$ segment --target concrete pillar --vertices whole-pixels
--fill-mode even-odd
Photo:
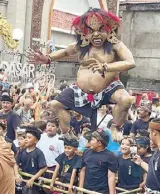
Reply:
[[[7,18],[9,23],[12,24],[13,28],[18,28],[22,30],[23,32],[24,33],[25,33],[25,29],[26,15],[26,4],[27,0],[9,0],[8,3]],[[24,41],[25,37],[23,37],[20,41],[19,45],[17,49],[22,53],[23,53],[24,45]]]
[[[27,0],[26,5],[26,15],[25,20],[26,18],[25,22],[25,26],[24,37],[25,38],[24,41],[24,50],[25,50],[32,45],[30,45],[31,41],[31,34],[32,18],[32,11],[33,1],[29,0],[29,1]]]

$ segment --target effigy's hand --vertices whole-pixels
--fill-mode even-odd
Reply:
[[[92,70],[94,74],[97,70],[104,79],[105,77],[105,73],[107,70],[103,63],[97,62],[99,63],[94,63],[90,64],[88,68],[92,69]]]
[[[83,66],[87,66],[88,69],[92,69],[92,70],[94,74],[97,70],[104,79],[105,77],[105,73],[107,69],[105,68],[104,63],[100,63],[97,59],[93,58],[89,58],[91,59],[88,59],[82,62],[81,65]]]
[[[40,51],[36,52],[30,48],[29,49],[27,52],[28,62],[28,63],[33,64],[47,64],[49,60],[49,57],[45,55]]]
[[[82,67],[83,66],[91,67],[89,66],[94,63],[99,63],[99,61],[94,58],[90,58],[86,60],[81,63]]]

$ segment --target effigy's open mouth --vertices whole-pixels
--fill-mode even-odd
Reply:
[[[103,42],[101,38],[96,38],[92,39],[92,44],[96,45],[97,46],[102,45]]]

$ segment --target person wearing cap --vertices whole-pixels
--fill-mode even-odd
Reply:
[[[111,194],[115,194],[116,190],[115,185],[116,187],[116,178],[115,180],[116,173],[118,169],[118,162],[116,156],[111,152],[104,148],[107,146],[107,145],[109,141],[109,137],[107,133],[102,129],[98,129],[98,130],[93,132],[92,134],[92,138],[90,142],[90,149],[89,149],[85,151],[82,160],[83,165],[82,163],[83,168],[81,169],[79,187],[87,189],[93,191],[106,194],[110,193]]]
[[[68,193],[72,193],[73,184],[76,185],[78,184],[78,177],[79,169],[81,169],[82,165],[81,157],[76,154],[76,153],[78,146],[78,142],[77,137],[66,134],[64,137],[58,139],[60,139],[64,141],[64,153],[60,154],[56,159],[57,163],[58,163],[56,167],[55,171],[53,175],[50,187],[51,191],[54,191],[54,187],[55,181],[58,175],[60,181],[64,183],[69,183],[69,186]]]
[[[139,111],[139,119],[136,120],[133,124],[130,131],[130,136],[134,137],[136,136],[139,129],[144,129],[148,130],[149,123],[151,119],[150,120],[151,110],[150,106],[146,106],[148,105],[144,106],[141,106],[138,111]]]
[[[10,96],[4,95],[6,96],[2,96],[1,103],[2,101],[2,111],[0,113],[0,119],[4,121],[7,125],[7,130],[6,137],[7,137],[13,141],[14,139],[15,141],[17,128],[20,124],[20,117],[12,110],[13,104],[13,100]]]
[[[28,89],[30,93],[31,89],[34,89],[34,85],[31,83],[27,83],[25,87],[25,89]]]
[[[36,128],[31,126],[27,126],[25,127],[26,131],[26,148],[21,150],[18,154],[16,158],[17,166],[18,164],[18,169],[19,169],[23,170],[21,171],[34,175],[30,178],[23,176],[23,179],[29,180],[25,183],[27,184],[23,183],[23,188],[22,193],[29,194],[27,193],[37,194],[41,193],[39,187],[35,186],[33,186],[33,181],[37,182],[37,179],[47,170],[47,166],[45,158],[43,153],[40,149],[36,147],[36,145],[40,139],[41,135],[41,132]]]
[[[149,163],[150,159],[152,155],[151,152],[150,143],[150,139],[147,137],[141,136],[143,137],[140,137],[136,138],[135,142],[136,140],[137,150],[138,154],[141,156],[142,160],[143,160],[147,163]]]
[[[154,153],[149,162],[149,164],[148,164],[141,159],[140,156],[136,156],[136,158],[135,163],[142,167],[147,173],[146,185],[145,192],[148,194],[160,194],[160,120],[159,118],[157,119],[153,119],[149,124],[150,139],[158,146],[158,148]]]

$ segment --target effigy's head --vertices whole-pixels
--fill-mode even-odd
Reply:
[[[79,43],[78,43],[80,47],[85,47],[89,45],[91,45],[95,47],[102,47],[106,41],[112,43],[113,43],[117,41],[116,36],[116,30],[118,27],[120,23],[120,19],[116,16],[113,14],[100,9],[91,9],[85,13],[81,16],[78,16],[73,22],[73,27],[75,28],[75,32],[77,35],[77,39]]]

